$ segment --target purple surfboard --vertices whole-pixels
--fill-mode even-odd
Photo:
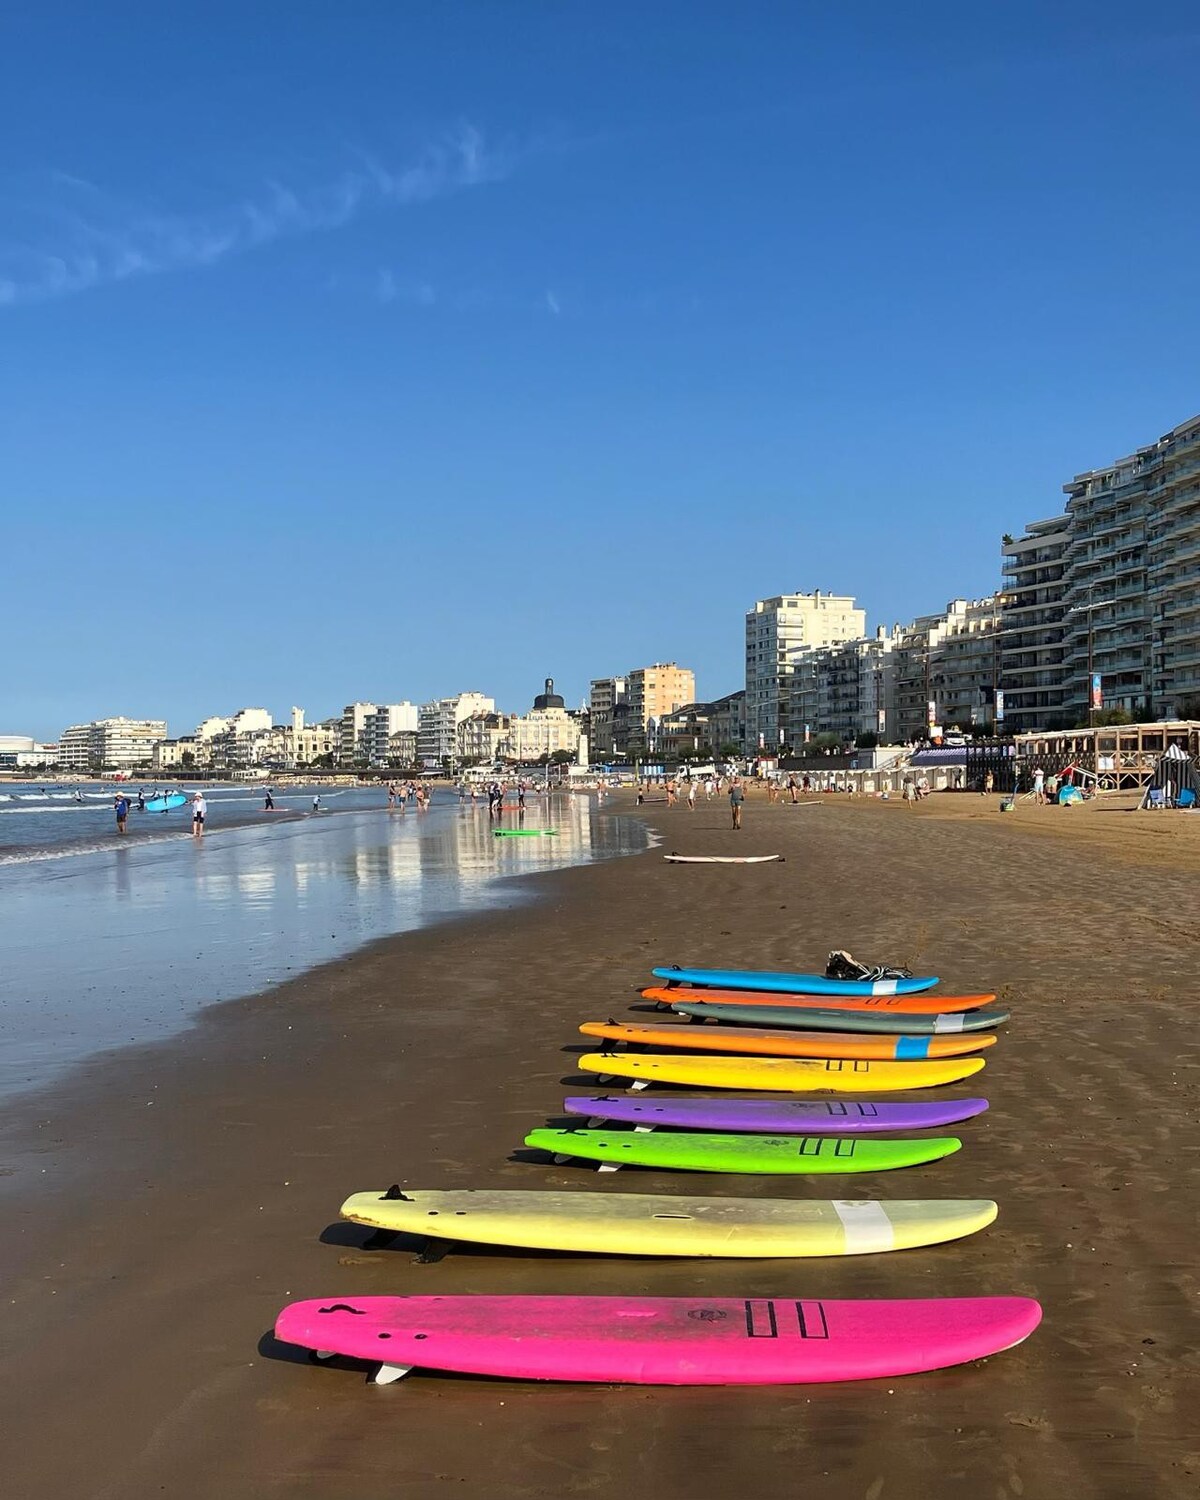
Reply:
[[[743,1131],[770,1134],[854,1134],[944,1127],[978,1115],[988,1108],[987,1100],[978,1098],[911,1103],[901,1102],[784,1101],[768,1099],[727,1097],[638,1098],[625,1095],[571,1096],[564,1100],[564,1112],[604,1121],[615,1121],[643,1127],[657,1126],[723,1132]]]

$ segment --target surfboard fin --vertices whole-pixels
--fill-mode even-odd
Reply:
[[[400,1365],[380,1364],[371,1381],[377,1385],[386,1385],[394,1383],[410,1373],[412,1366]]]
[[[403,1193],[399,1185],[394,1183],[387,1190],[382,1196],[382,1201],[414,1201]]]

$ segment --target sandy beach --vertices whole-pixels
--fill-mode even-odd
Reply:
[[[756,793],[735,835],[724,803],[644,808],[663,850],[530,878],[541,900],[385,940],[259,996],[210,1008],[183,1038],[108,1056],[1,1115],[6,1323],[0,1468],[6,1500],[286,1496],[293,1500],[649,1494],[663,1500],[710,1496],[1121,1500],[1194,1495],[1200,1485],[1200,1330],[1195,1220],[1200,1197],[1200,1117],[1194,1006],[1200,818],[1129,813],[1121,804],[997,813],[995,799],[942,795],[921,806],[827,798],[818,806],[769,805]],[[524,1133],[559,1116],[563,1092],[599,1092],[572,1071],[581,1020],[627,1018],[652,965],[674,962],[783,969],[818,969],[831,947],[941,975],[945,990],[995,990],[1015,1014],[981,1076],[956,1091],[989,1096],[990,1112],[959,1127],[965,1148],[947,1161],[884,1176],[798,1181],[593,1171],[526,1159]],[[315,1366],[269,1337],[276,1312],[291,1299],[342,1294],[467,1291],[817,1297],[1029,1294],[1044,1302],[1044,1325],[1024,1346],[974,1366],[911,1378],[834,1387],[729,1389],[551,1386],[426,1374],[376,1389],[356,1369]],[[416,1264],[413,1248],[364,1249],[368,1231],[336,1222],[345,1195],[394,1182],[421,1187],[558,1187],[772,1196],[992,1196],[1000,1219],[977,1237],[931,1249],[830,1261],[645,1261],[458,1249],[438,1264]],[[742,868],[667,866],[661,851],[783,853],[787,862]]]

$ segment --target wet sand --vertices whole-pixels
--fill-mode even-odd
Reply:
[[[1005,818],[981,798],[941,796],[920,807],[833,799],[803,810],[753,799],[735,836],[724,805],[645,809],[669,851],[784,853],[788,862],[746,868],[669,866],[655,853],[533,878],[542,902],[390,939],[256,998],[212,1008],[184,1039],[114,1055],[0,1118],[5,1170],[0,1241],[7,1307],[0,1462],[5,1500],[285,1496],[290,1500],[583,1495],[850,1497],[878,1500],[1193,1497],[1200,1483],[1196,1219],[1200,1170],[1196,1011],[1200,819],[1024,805]],[[897,1173],[803,1182],[591,1170],[513,1159],[527,1128],[557,1117],[562,1093],[601,1091],[570,1073],[580,1020],[626,1015],[651,964],[676,961],[767,968],[818,968],[831,947],[940,973],[947,990],[993,988],[1016,1012],[982,1075],[955,1091],[989,1095],[990,1113],[958,1127],[966,1149],[946,1161]],[[369,1387],[358,1369],[314,1366],[271,1343],[275,1312],[294,1297],[413,1292],[625,1292],[802,1297],[1031,1294],[1045,1303],[1044,1325],[1024,1346],[966,1369],[842,1387],[716,1389],[550,1386],[418,1373],[392,1388]],[[367,1231],[335,1222],[343,1196],[397,1180],[416,1187],[541,1186],[773,1196],[995,1196],[1000,1220],[972,1239],[926,1250],[832,1261],[651,1261],[459,1250],[437,1265],[415,1264],[413,1248],[364,1249]]]

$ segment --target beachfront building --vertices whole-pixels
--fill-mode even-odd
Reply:
[[[497,753],[500,757],[521,764],[535,763],[561,753],[577,759],[581,738],[587,731],[583,715],[566,709],[564,699],[554,691],[553,678],[546,678],[543,692],[537,695],[529,714],[510,716],[506,735],[499,741]]]
[[[90,725],[83,724],[69,726],[62,731],[59,738],[59,765],[66,770],[85,772],[90,770],[89,754],[90,732]]]
[[[414,736],[414,747],[419,724],[419,709],[414,703],[404,702],[377,706],[372,713],[366,715],[359,737],[360,754],[363,750],[368,764],[377,767],[393,764],[393,737],[401,733]]]
[[[1030,523],[1019,538],[1005,537],[1002,546],[1003,592],[1000,596],[1000,666],[998,686],[1002,692],[1003,715],[996,715],[999,729],[1059,728],[1064,722],[1065,680],[1063,666],[1067,625],[1064,580],[1069,536],[1065,514]]]
[[[1151,694],[1151,612],[1147,581],[1147,519],[1146,454],[1134,454],[1107,467],[1078,474],[1066,485],[1068,534],[1065,575],[1064,710],[1072,722],[1086,721],[1089,711],[1091,675],[1100,675],[1104,708],[1123,708],[1135,716],[1152,717],[1147,708]]]
[[[1065,486],[1065,514],[1032,527],[1017,541],[1004,541],[1005,588],[1003,682],[1007,723],[1017,727],[1053,729],[1085,722],[1093,709],[1121,709],[1135,718],[1156,719],[1194,712],[1200,705],[1200,417],[1192,417],[1152,443],[1102,467],[1076,474]],[[1099,679],[1099,692],[1093,699],[1092,680]]]
[[[338,759],[341,764],[350,766],[360,762],[364,764],[369,760],[369,747],[367,742],[366,727],[368,718],[377,712],[378,705],[370,701],[357,701],[345,706],[342,716],[338,750]]]
[[[501,758],[528,765],[561,752],[576,759],[585,729],[583,717],[577,712],[552,707],[545,709],[534,709],[525,715],[513,715],[509,720],[507,732],[499,742],[498,753]]]
[[[1168,434],[1155,447],[1153,462],[1148,464],[1147,482],[1152,504],[1147,520],[1147,573],[1152,629],[1151,664],[1151,696],[1157,717],[1200,718],[1200,417],[1194,417]]]
[[[128,770],[152,764],[155,743],[166,739],[166,721],[131,719],[119,716],[68,727],[59,738],[59,763],[65,769],[81,771]]]
[[[589,692],[590,741],[592,754],[599,761],[609,760],[616,752],[616,729],[614,721],[618,710],[623,710],[627,701],[627,679],[623,677],[609,677],[591,680]]]
[[[273,728],[272,715],[264,707],[240,708],[232,714],[219,719],[209,718],[197,731],[197,738],[201,737],[202,729],[211,754],[213,766],[232,768],[244,768],[256,764],[263,756],[264,737],[270,737]]]
[[[899,639],[899,626],[891,632],[880,626],[873,637],[802,649],[794,654],[788,704],[788,717],[784,725],[785,743],[797,748],[819,735],[834,735],[844,744],[856,743],[868,735],[886,743],[896,731],[896,688],[894,651]]]
[[[45,768],[57,764],[60,746],[56,743],[48,744],[37,743],[32,737],[16,735],[0,735],[0,769],[8,770]]]
[[[166,739],[155,744],[151,762],[154,772],[179,772],[207,766],[211,763],[211,748],[209,742],[203,741],[196,736],[187,736],[176,739]]]
[[[465,692],[420,705],[418,721],[418,753],[422,762],[428,766],[440,765],[458,757],[458,724],[475,714],[487,714],[495,711],[494,699],[477,692]]]
[[[708,706],[709,731],[713,747],[718,756],[739,755],[746,749],[746,689],[739,689],[710,702]]]
[[[742,753],[745,736],[745,694],[743,689],[716,700],[688,704],[662,716],[658,728],[658,750],[667,760],[697,756],[718,757]]]
[[[930,672],[931,696],[935,706],[935,722],[948,729],[953,726],[963,730],[971,726],[991,725],[993,721],[993,704],[1000,668],[1000,605],[995,595],[976,600],[955,600],[948,603],[944,628],[933,647]]]
[[[993,702],[1000,671],[1000,600],[994,595],[978,600],[954,599],[942,613],[922,616],[897,630],[894,648],[895,703],[896,707],[895,738],[905,742],[928,737],[931,731],[962,730],[993,723]]]
[[[633,758],[656,753],[659,724],[663,717],[695,699],[695,676],[692,670],[667,662],[634,669],[626,675],[627,688],[624,714],[614,713],[614,741],[616,749]]]
[[[500,743],[508,736],[509,716],[492,711],[484,713],[475,713],[460,721],[457,726],[457,754],[460,761],[467,765],[494,763],[498,759]]]
[[[791,726],[790,695],[796,654],[804,649],[864,638],[866,631],[866,615],[851,596],[837,596],[817,590],[810,594],[795,593],[759,600],[745,618],[746,721],[747,749],[776,750],[785,743]]]

